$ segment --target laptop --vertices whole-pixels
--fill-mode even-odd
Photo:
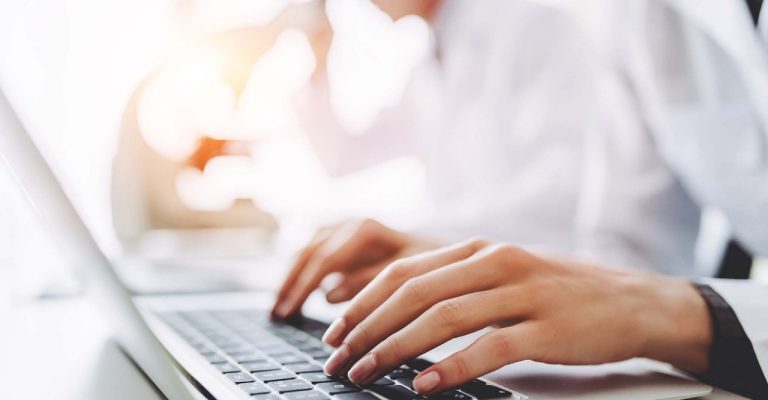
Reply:
[[[154,297],[135,297],[127,290],[79,216],[60,184],[0,90],[0,159],[9,168],[40,215],[46,228],[61,244],[70,262],[82,269],[88,294],[112,324],[119,344],[163,395],[170,399],[330,400],[410,400],[423,398],[413,390],[413,377],[432,363],[425,359],[410,360],[369,386],[359,387],[343,377],[326,376],[321,367],[333,350],[319,340],[327,327],[325,323],[302,316],[283,322],[272,321],[269,317],[272,295],[263,293],[181,295]],[[483,379],[475,379],[459,387],[431,397],[445,400],[527,399],[527,395]],[[653,386],[645,387],[640,398],[682,399],[704,395],[711,390],[708,386],[689,381],[672,391],[655,392]]]

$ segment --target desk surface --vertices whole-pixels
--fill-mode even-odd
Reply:
[[[40,399],[45,398],[70,399],[155,399],[160,398],[144,377],[119,350],[111,339],[108,327],[86,298],[76,297],[67,299],[38,301],[14,306],[3,319],[5,327],[0,334],[4,348],[1,354],[9,354],[0,367],[0,385],[9,399]],[[705,399],[740,399],[742,398],[717,389],[716,391]]]

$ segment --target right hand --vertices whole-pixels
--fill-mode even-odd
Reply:
[[[339,303],[351,299],[365,286],[386,266],[397,259],[439,247],[439,244],[415,237],[389,228],[374,220],[364,219],[345,223],[322,229],[318,232],[310,243],[303,249],[279,291],[272,313],[275,317],[286,318],[300,311],[303,304],[311,293],[317,288],[325,277],[332,273],[341,273],[342,277],[338,285],[326,294],[326,299],[331,303]]]
[[[707,371],[712,343],[711,319],[705,300],[688,281],[634,271],[586,264],[574,259],[557,259],[533,254],[513,245],[473,240],[397,261],[389,266],[356,296],[343,315],[330,326],[322,340],[338,349],[325,364],[326,375],[345,375],[355,384],[368,385],[403,363],[455,338],[493,326],[499,327],[486,333],[468,346],[421,372],[413,381],[414,388],[422,395],[430,395],[457,386],[509,364],[525,360],[562,365],[597,365],[639,357],[652,358],[698,373]]]

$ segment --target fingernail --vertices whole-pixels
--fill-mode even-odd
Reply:
[[[355,364],[350,370],[348,374],[349,379],[353,382],[358,384],[363,383],[372,376],[376,369],[376,359],[374,354],[368,354]]]
[[[347,290],[344,288],[336,288],[331,291],[327,294],[326,298],[329,302],[334,303],[341,302],[347,295]]]
[[[322,339],[323,342],[330,345],[335,345],[339,340],[344,332],[346,328],[346,322],[344,317],[340,317],[335,320],[329,327],[323,336]]]
[[[276,308],[275,313],[278,317],[285,318],[289,315],[291,308],[290,304],[288,303],[282,303]]]
[[[338,373],[347,363],[350,357],[350,353],[347,345],[343,345],[333,353],[324,366],[324,370],[327,375],[334,375]]]
[[[418,393],[423,394],[428,393],[433,390],[439,385],[440,381],[440,375],[435,371],[431,371],[425,374],[417,376],[413,383],[415,388]]]

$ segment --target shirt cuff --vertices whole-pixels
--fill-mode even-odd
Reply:
[[[768,398],[768,384],[758,361],[752,344],[732,308],[716,291],[706,284],[693,284],[706,302],[711,317],[713,333],[713,343],[710,353],[710,367],[708,372],[696,376],[701,380],[719,387],[750,398]]]

